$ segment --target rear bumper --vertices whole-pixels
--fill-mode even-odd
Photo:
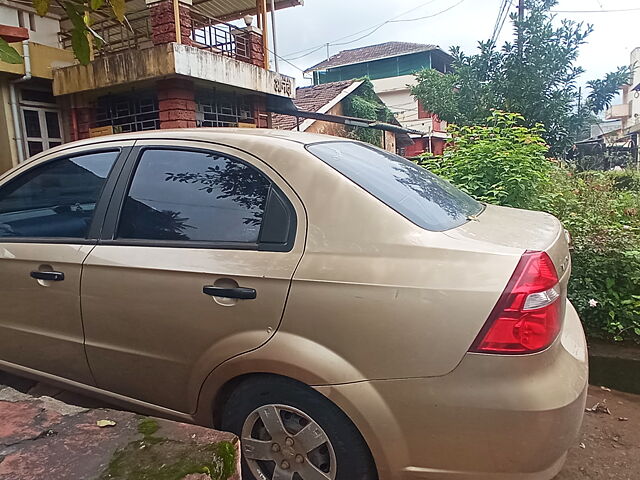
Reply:
[[[373,381],[317,388],[331,398],[350,415],[371,447],[381,479],[479,480],[551,480],[561,468],[567,451],[576,442],[584,412],[588,374],[586,343],[579,319],[573,307],[567,304],[564,328],[558,341],[543,353],[521,356],[502,356],[478,354],[467,354],[457,368],[446,376],[429,378]]]

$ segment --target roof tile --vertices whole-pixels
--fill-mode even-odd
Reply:
[[[320,70],[386,58],[414,53],[430,51],[439,49],[438,45],[401,42],[388,42],[380,44],[372,45],[348,50],[344,50],[332,56],[328,59],[305,70],[305,73],[311,71]]]

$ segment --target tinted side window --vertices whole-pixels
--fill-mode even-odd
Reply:
[[[466,223],[469,217],[481,212],[483,208],[481,204],[449,183],[406,159],[380,149],[358,143],[341,141],[311,144],[306,147],[309,151],[381,201],[417,225],[425,229],[435,231],[445,231]]]
[[[0,189],[0,237],[86,238],[98,198],[108,175],[119,153],[115,151],[110,151],[76,156],[52,161],[26,171]]]
[[[215,152],[164,150],[145,150],[140,159],[124,204],[118,231],[118,238],[210,242],[230,242],[257,243],[270,184],[269,180],[254,168],[240,161]]]

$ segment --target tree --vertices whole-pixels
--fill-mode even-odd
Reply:
[[[526,14],[521,21],[515,13],[511,15],[515,38],[521,38],[523,42],[506,42],[499,50],[493,42],[479,42],[479,52],[468,57],[458,47],[452,48],[453,62],[453,74],[443,75],[434,70],[423,70],[417,74],[417,83],[411,92],[428,109],[444,120],[462,125],[481,124],[493,108],[521,114],[527,127],[542,124],[545,128],[544,138],[550,144],[552,153],[558,154],[566,150],[573,142],[577,133],[587,121],[589,112],[599,113],[608,106],[619,88],[630,79],[629,67],[621,67],[603,79],[588,82],[589,94],[586,101],[578,108],[579,96],[576,80],[585,71],[576,64],[579,50],[593,29],[591,25],[563,19],[556,27],[551,9],[558,0],[527,0]]]
[[[72,48],[75,56],[82,65],[88,64],[90,60],[91,42],[97,48],[101,48],[105,42],[99,34],[91,28],[91,12],[109,10],[121,24],[125,19],[125,0],[56,0],[57,6],[65,12],[72,24]],[[4,40],[0,37],[0,60],[10,63],[22,63],[22,58],[19,53]],[[38,15],[43,16],[51,10],[51,0],[31,0]]]

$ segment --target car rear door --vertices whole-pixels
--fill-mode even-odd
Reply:
[[[94,384],[86,359],[80,305],[80,284],[82,263],[97,241],[97,236],[108,202],[109,193],[115,182],[115,172],[122,164],[132,142],[115,144],[108,143],[72,148],[40,157],[33,165],[26,165],[5,177],[0,184],[0,289],[2,296],[0,315],[0,364],[56,376],[90,385]]]
[[[229,358],[260,346],[274,334],[281,320],[292,276],[301,256],[304,243],[305,222],[301,203],[280,176],[259,159],[234,148],[197,142],[144,140],[137,143],[118,185],[108,212],[101,241],[84,262],[82,301],[88,359],[98,387],[132,398],[181,412],[195,412],[198,393],[205,378],[215,367]]]

